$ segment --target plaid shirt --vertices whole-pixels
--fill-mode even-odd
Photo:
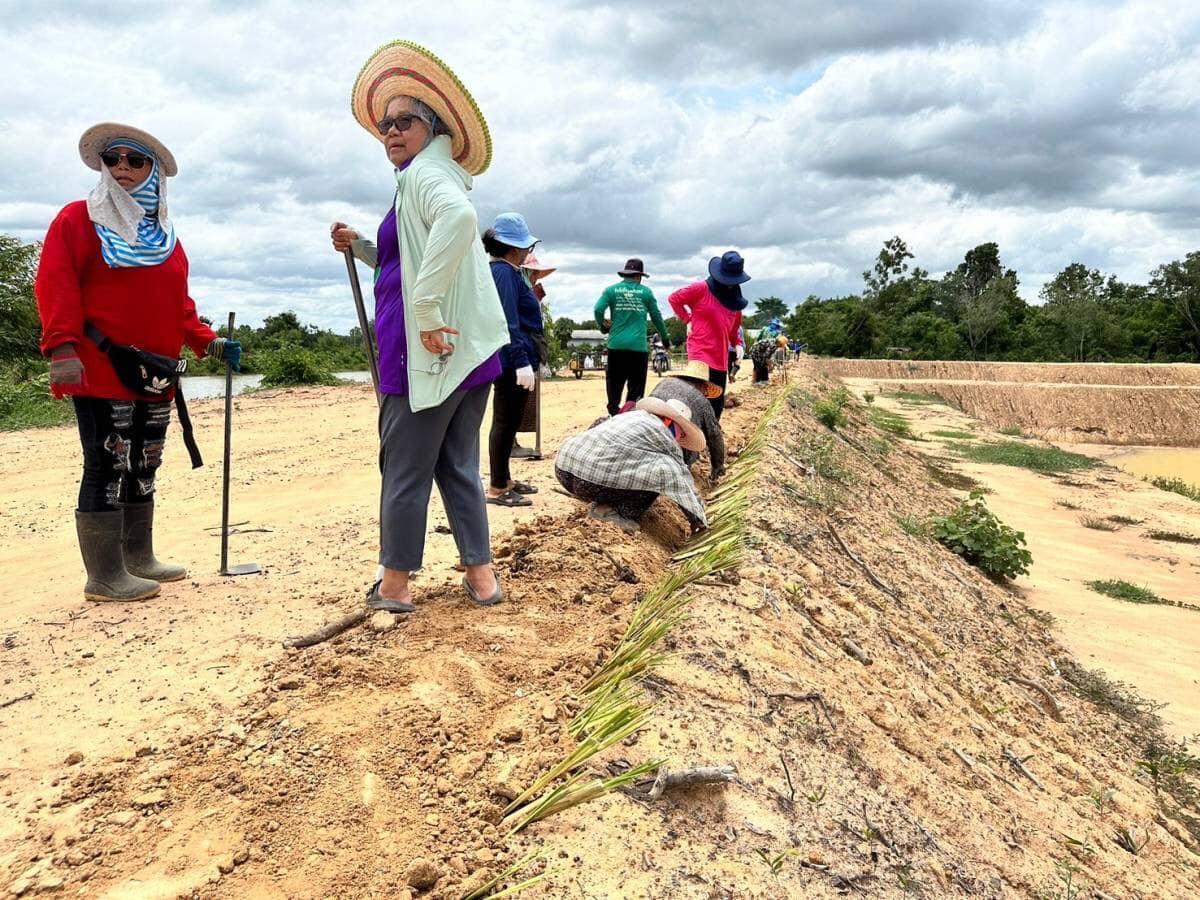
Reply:
[[[701,524],[707,525],[703,503],[697,492],[689,470],[684,466],[682,450],[658,417],[641,410],[635,410],[611,418],[582,433],[564,440],[557,453],[556,467],[581,479],[610,489],[648,491],[668,497]]]

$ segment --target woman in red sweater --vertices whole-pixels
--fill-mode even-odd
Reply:
[[[702,361],[709,369],[709,382],[722,388],[720,395],[709,400],[718,420],[723,412],[729,362],[729,348],[742,346],[741,330],[742,312],[749,303],[743,298],[740,285],[752,279],[744,271],[744,260],[738,252],[732,250],[709,261],[709,278],[680,289],[670,295],[668,301],[676,316],[688,327],[687,359]]]
[[[219,337],[200,320],[187,288],[188,261],[167,214],[166,178],[177,174],[176,162],[165,146],[146,131],[106,122],[86,130],[78,145],[84,163],[100,173],[100,182],[87,199],[67,204],[53,221],[44,240],[35,286],[42,326],[41,351],[50,358],[50,382],[54,397],[72,397],[84,456],[76,517],[77,534],[88,579],[83,593],[89,600],[138,600],[157,595],[160,582],[185,578],[185,568],[157,561],[152,545],[155,475],[161,461],[173,390],[148,401],[125,386],[85,325],[115,343],[177,359],[185,343],[199,356],[214,355],[238,366],[241,344]]]

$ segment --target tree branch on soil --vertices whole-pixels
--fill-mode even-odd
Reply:
[[[1025,766],[1024,761],[1019,758],[1008,748],[1004,748],[1003,752],[1003,756],[1013,767],[1017,771],[1045,793],[1047,790],[1037,777]]]
[[[729,783],[737,781],[737,769],[732,764],[712,767],[699,767],[671,773],[666,766],[661,766],[654,779],[639,779],[632,787],[634,792],[643,794],[650,801],[659,800],[667,791],[705,784]]]
[[[1063,715],[1060,707],[1055,698],[1047,688],[1037,682],[1020,677],[1014,676],[1010,676],[1008,680],[1013,683],[1026,687],[1038,693],[1044,698],[1049,709],[1051,717],[1060,722],[1064,721]]]
[[[774,692],[767,695],[769,699],[785,699],[794,700],[800,702],[808,702],[820,709],[831,729],[836,730],[834,724],[824,701],[823,695],[819,692],[814,691],[806,694],[799,694],[791,692]]]
[[[359,625],[365,621],[371,611],[367,607],[358,610],[330,623],[311,633],[290,638],[284,641],[284,646],[291,648],[303,648],[313,646],[337,636],[350,629]]]
[[[864,652],[854,641],[849,638],[843,638],[841,645],[843,650],[853,658],[865,666],[869,666],[873,664],[873,659]]]
[[[807,466],[789,454],[782,448],[777,445],[769,442],[767,446],[779,453],[783,458],[797,468],[806,477],[812,475],[812,470]]]
[[[6,708],[20,702],[32,699],[35,693],[31,691],[24,694],[3,702],[0,702],[0,709]]]
[[[840,549],[849,558],[865,573],[868,579],[874,586],[894,600],[900,600],[898,593],[888,586],[872,571],[870,567],[847,546],[833,524],[832,520],[827,520],[826,524],[829,532]]]

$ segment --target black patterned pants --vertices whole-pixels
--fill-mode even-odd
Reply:
[[[153,499],[156,473],[161,464],[166,432],[170,419],[171,401],[127,401],[73,396],[83,455],[83,469],[77,507],[80,512],[112,511],[119,508],[121,504],[147,502]]]

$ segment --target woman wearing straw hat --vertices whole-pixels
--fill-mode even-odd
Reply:
[[[505,318],[478,235],[477,215],[467,196],[473,177],[489,167],[492,144],[484,117],[468,91],[445,64],[425,48],[408,41],[394,41],[377,50],[362,68],[351,93],[352,111],[359,124],[381,142],[396,175],[397,191],[373,245],[341,222],[331,228],[334,246],[340,253],[348,247],[375,269],[376,333],[380,379],[381,552],[382,578],[369,591],[368,607],[399,613],[415,610],[408,575],[422,564],[429,496],[436,480],[466,574],[462,582],[469,601],[481,607],[499,602],[503,592],[492,567],[486,507],[479,477],[479,432],[491,383],[502,372],[499,351],[509,340]]]
[[[661,380],[651,392],[650,396],[664,401],[675,400],[682,402],[690,411],[690,421],[703,432],[710,459],[710,479],[714,481],[724,475],[726,450],[722,430],[710,402],[721,395],[723,389],[708,380],[707,365],[697,360],[690,360],[684,370]],[[685,448],[683,454],[685,465],[690,466],[699,459],[699,452]]]
[[[42,324],[41,350],[50,358],[50,384],[55,397],[71,396],[82,442],[83,468],[76,513],[78,542],[87,574],[84,596],[91,600],[141,600],[158,594],[161,583],[185,578],[186,568],[157,561],[153,547],[155,479],[161,460],[174,392],[169,378],[150,383],[151,393],[132,390],[124,362],[120,374],[108,352],[126,360],[143,350],[175,362],[185,344],[199,357],[210,354],[238,364],[241,344],[220,338],[200,320],[188,290],[188,261],[168,214],[166,179],[178,173],[174,156],[156,137],[130,126],[104,122],[85,131],[78,146],[84,163],[100,173],[100,181],[86,199],[67,204],[51,224],[44,241],[35,286]],[[193,451],[190,428],[184,417],[185,439]]]
[[[687,359],[700,361],[709,367],[709,381],[722,388],[722,395],[711,400],[714,412],[719,420],[724,409],[728,367],[728,348],[742,346],[740,331],[742,312],[748,304],[741,291],[740,285],[752,279],[744,271],[744,260],[738,252],[732,250],[709,260],[709,278],[680,289],[669,296],[669,302],[677,317],[688,326]]]
[[[529,284],[521,273],[521,265],[538,239],[531,234],[523,217],[516,213],[502,213],[483,235],[482,243],[490,258],[491,271],[505,315],[510,339],[501,351],[502,372],[494,384],[492,420],[489,438],[490,481],[486,503],[509,507],[533,505],[526,495],[537,493],[537,488],[530,484],[512,480],[509,460],[515,438],[520,426],[528,398],[536,385],[535,369],[541,365],[539,345],[543,343],[543,327],[540,305]]]
[[[617,525],[630,533],[637,530],[640,519],[660,495],[678,504],[695,531],[707,526],[703,504],[682,456],[683,451],[698,452],[705,447],[705,435],[691,420],[689,408],[681,401],[647,397],[638,401],[634,410],[599,421],[593,428],[563,441],[556,456],[555,473],[562,486],[573,496],[592,503],[588,516]]]

